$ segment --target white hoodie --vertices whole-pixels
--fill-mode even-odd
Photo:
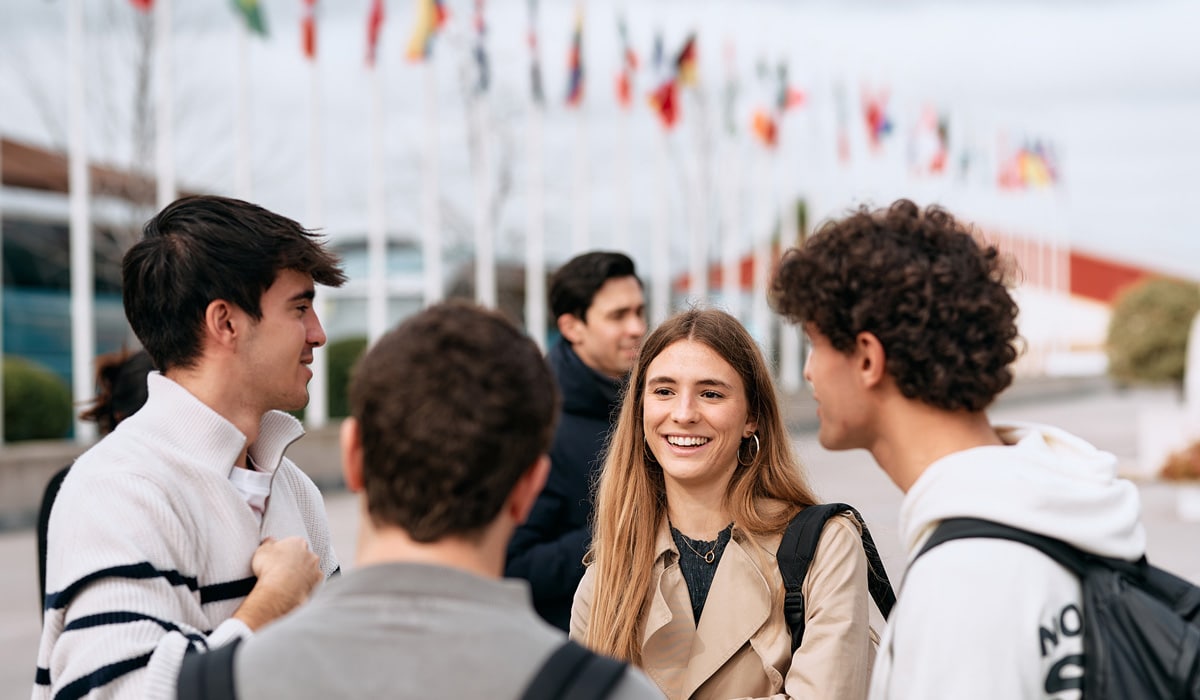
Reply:
[[[912,560],[941,520],[961,516],[987,519],[1060,539],[1087,551],[1110,557],[1134,560],[1144,554],[1145,541],[1136,486],[1116,476],[1116,458],[1063,431],[1043,426],[1017,423],[995,427],[1006,446],[979,447],[952,454],[930,465],[907,492],[901,507],[900,530],[911,568],[907,571],[876,660],[870,695],[871,700],[927,700],[949,698],[1010,700],[1026,698],[1078,699],[1082,649],[1080,585],[1074,575],[1028,545],[997,539],[965,539],[944,543],[926,553],[914,566]]]

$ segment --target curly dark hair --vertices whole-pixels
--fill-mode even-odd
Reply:
[[[1009,263],[994,246],[979,244],[970,227],[935,205],[921,211],[915,203],[902,198],[886,209],[872,210],[864,206],[845,218],[825,224],[804,246],[786,252],[772,283],[771,294],[773,308],[793,322],[812,324],[839,351],[850,354],[860,332],[875,334],[886,352],[886,368],[903,395],[944,410],[983,411],[1014,378],[1010,366],[1018,356],[1017,306],[1008,291]]]
[[[351,413],[359,421],[363,452],[363,479],[369,514],[374,524],[400,526],[417,542],[432,542],[448,536],[475,537],[495,519],[519,478],[548,450],[557,415],[558,390],[550,370],[535,343],[503,315],[463,301],[450,301],[424,309],[381,338],[355,367],[349,390]]]

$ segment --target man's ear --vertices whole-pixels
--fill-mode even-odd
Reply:
[[[240,331],[241,317],[245,315],[233,304],[223,299],[217,299],[210,302],[206,308],[203,321],[203,334],[208,341],[223,346],[231,346],[238,336]]]
[[[546,482],[550,468],[550,460],[548,455],[542,454],[533,465],[528,468],[515,485],[510,495],[507,507],[510,515],[515,523],[519,524],[525,521],[532,509]]]
[[[879,385],[886,376],[886,355],[883,345],[873,333],[864,331],[857,334],[855,342],[855,357],[858,364],[859,375],[864,387],[871,388]]]
[[[359,422],[353,417],[347,417],[342,423],[340,431],[340,446],[343,476],[348,490],[355,493],[360,493],[363,489],[363,450]]]
[[[582,338],[582,328],[585,324],[584,320],[571,313],[565,313],[557,317],[557,326],[560,333],[569,343],[574,344],[579,342]]]

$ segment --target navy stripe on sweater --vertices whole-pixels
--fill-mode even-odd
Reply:
[[[136,579],[164,578],[173,585],[184,585],[194,592],[199,588],[197,578],[186,576],[175,570],[160,571],[146,561],[138,564],[123,565],[95,571],[74,582],[60,592],[46,594],[44,609],[49,610],[64,608],[69,605],[83,587],[97,580],[110,577]]]
[[[206,644],[205,636],[186,632],[174,623],[140,613],[124,611],[119,611],[95,614],[79,618],[66,625],[63,632],[106,625],[130,623],[144,621],[153,622],[168,632],[178,632],[191,641],[198,641]]]
[[[35,679],[35,685],[49,686],[51,681],[49,669],[38,666],[36,670]]]
[[[199,589],[201,602],[202,605],[247,596],[258,580],[254,575],[243,579],[204,586]]]
[[[85,696],[94,689],[99,688],[116,679],[126,674],[145,667],[150,661],[152,653],[148,653],[142,656],[114,663],[103,667],[66,685],[54,696],[54,700],[75,700]]]

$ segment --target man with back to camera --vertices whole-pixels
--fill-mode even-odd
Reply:
[[[1017,356],[1017,307],[1005,286],[1007,273],[997,248],[978,244],[969,227],[935,206],[922,211],[904,199],[881,211],[862,210],[824,226],[802,247],[785,254],[771,288],[777,311],[802,325],[812,344],[805,372],[818,405],[819,440],[827,450],[866,449],[904,494],[899,528],[910,565],[875,662],[871,698],[1080,699],[1083,684],[1081,587],[1077,576],[1031,546],[1009,540],[974,538],[948,541],[913,559],[942,520],[955,517],[981,518],[1055,538],[1097,555],[1133,560],[1144,555],[1145,541],[1136,486],[1116,476],[1116,458],[1057,428],[1030,424],[991,424],[985,410],[1013,378],[1011,366]]]
[[[506,544],[520,521],[528,514],[550,468],[546,450],[553,432],[558,399],[550,371],[534,343],[502,315],[459,300],[422,310],[380,339],[357,365],[349,391],[351,414],[340,431],[345,482],[360,498],[360,531],[355,568],[327,586],[303,609],[254,636],[216,653],[188,656],[180,680],[181,698],[221,696],[252,700],[272,698],[518,698],[566,636],[535,616],[525,582],[501,579]],[[616,668],[612,698],[661,698],[655,686],[637,670]],[[210,683],[208,696],[194,691],[219,671],[231,677],[228,689]]]
[[[550,453],[552,472],[527,521],[517,531],[509,545],[505,575],[529,580],[538,614],[560,629],[567,631],[574,594],[584,572],[582,561],[590,541],[591,485],[601,465],[605,443],[617,415],[621,391],[646,331],[644,295],[633,261],[622,253],[598,251],[579,255],[558,268],[551,281],[548,300],[562,338],[547,354],[563,399],[559,424]]]
[[[318,237],[291,220],[241,200],[204,196],[179,199],[150,220],[123,260],[123,301],[130,325],[160,371],[148,375],[148,402],[76,461],[63,483],[49,519],[45,614],[33,697],[173,697],[177,674],[186,651],[202,651],[248,634],[300,605],[320,581],[337,571],[322,498],[312,481],[282,455],[304,433],[298,421],[283,411],[305,407],[313,350],[327,339],[312,306],[315,283],[337,286],[346,281],[335,255],[326,250]]]

